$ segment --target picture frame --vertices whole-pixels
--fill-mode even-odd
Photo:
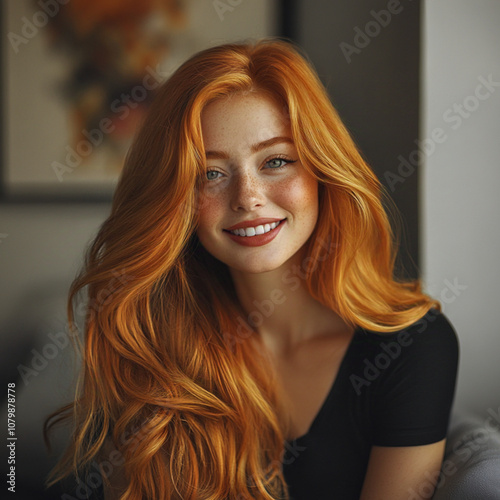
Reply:
[[[2,26],[2,128],[1,200],[5,202],[110,201],[134,134],[156,90],[185,59],[206,47],[232,41],[283,34],[283,2],[272,0],[254,0],[250,3],[242,0],[164,0],[159,11],[157,2],[121,2],[119,12],[113,12],[118,2],[110,0],[5,0],[1,6]]]

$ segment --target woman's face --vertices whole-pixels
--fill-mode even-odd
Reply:
[[[207,158],[207,168],[198,197],[199,221],[197,233],[200,242],[209,253],[230,267],[243,272],[258,273],[277,269],[297,253],[312,233],[318,217],[318,182],[301,164],[294,144],[286,114],[269,97],[256,93],[236,93],[227,97],[216,100],[206,106],[201,117],[202,134]]]

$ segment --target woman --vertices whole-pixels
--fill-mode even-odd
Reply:
[[[113,202],[111,214],[102,226],[88,254],[84,269],[70,290],[68,313],[73,324],[72,301],[86,285],[89,299],[85,324],[83,387],[74,404],[63,408],[52,420],[73,419],[75,438],[52,476],[52,482],[97,462],[105,479],[106,498],[141,499],[276,499],[391,499],[424,498],[421,486],[439,473],[455,385],[458,351],[457,338],[437,301],[422,293],[420,282],[401,282],[393,278],[396,245],[382,202],[384,193],[378,180],[360,156],[314,71],[290,43],[265,39],[257,43],[223,45],[200,52],[181,66],[161,88],[129,154]],[[109,287],[119,276],[124,277],[122,286]]]

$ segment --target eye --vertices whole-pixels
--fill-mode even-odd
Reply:
[[[206,172],[206,176],[207,180],[215,180],[218,178],[218,174],[220,174],[222,173],[216,170],[209,170]]]
[[[270,167],[270,169],[276,170],[279,169],[284,168],[286,165],[291,163],[295,163],[296,160],[291,160],[286,158],[276,157],[275,157],[265,162],[267,163],[265,164]]]

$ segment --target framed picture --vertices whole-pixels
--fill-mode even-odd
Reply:
[[[230,41],[281,34],[280,15],[281,3],[275,0],[145,0],[140,2],[133,0],[5,0],[2,4],[3,29],[2,136],[2,196],[4,200],[45,201],[67,200],[84,201],[110,200],[134,133],[158,86],[189,56],[206,47]]]

